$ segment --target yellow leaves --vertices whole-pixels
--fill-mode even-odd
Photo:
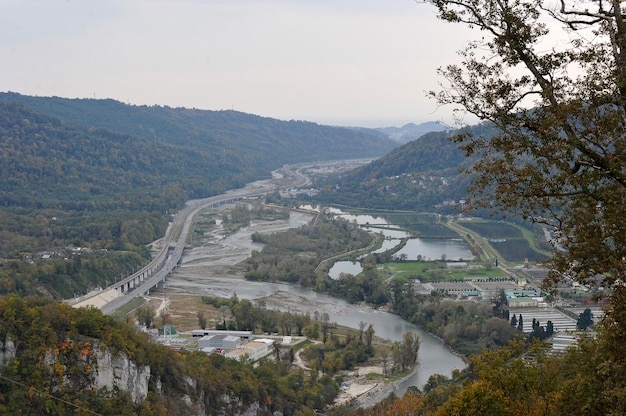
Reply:
[[[501,416],[516,415],[511,410],[509,406],[509,400],[502,391],[497,388],[487,381],[479,380],[468,385],[456,396],[451,399],[434,414],[437,416],[458,416],[481,415],[496,415]]]
[[[56,375],[60,383],[61,382],[62,382],[65,376],[65,365],[58,361],[54,361],[56,362],[53,365],[53,371],[55,375]]]

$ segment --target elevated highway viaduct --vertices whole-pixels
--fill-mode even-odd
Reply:
[[[166,233],[161,250],[155,255],[149,263],[136,272],[108,287],[99,293],[114,290],[124,295],[113,296],[111,300],[107,300],[100,308],[104,314],[111,314],[129,302],[135,297],[147,295],[151,289],[160,285],[173,270],[179,265],[193,221],[194,216],[201,210],[250,198],[260,197],[277,190],[278,186],[270,180],[262,180],[250,184],[244,188],[229,191],[224,194],[203,199],[189,201],[184,208],[176,214]],[[365,159],[361,160],[341,161],[327,161],[294,165],[285,165],[273,173],[274,178],[283,178],[281,188],[309,186],[311,180],[301,171],[307,168],[322,165],[326,166],[349,163],[354,164],[362,164],[371,160]],[[88,305],[89,297],[84,297],[75,306]],[[288,183],[284,183],[286,178]]]

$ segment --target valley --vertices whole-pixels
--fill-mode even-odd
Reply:
[[[468,358],[507,348],[510,339],[541,340],[552,337],[555,352],[572,345],[577,315],[602,314],[588,286],[565,283],[556,296],[540,291],[548,270],[540,263],[550,256],[547,232],[520,220],[484,219],[460,216],[455,208],[464,205],[467,179],[457,172],[462,156],[450,146],[448,132],[430,134],[373,161],[367,157],[391,145],[338,129],[331,133],[354,139],[351,145],[330,139],[322,157],[357,150],[356,142],[370,140],[372,147],[347,163],[334,161],[285,165],[267,178],[242,186],[274,163],[272,148],[279,150],[283,161],[297,161],[309,155],[307,139],[292,147],[284,126],[308,129],[299,139],[331,132],[311,125],[261,120],[229,112],[216,114],[167,109],[140,109],[145,121],[159,113],[168,132],[165,145],[187,170],[161,170],[152,154],[154,144],[126,117],[120,124],[113,112],[103,117],[99,129],[69,123],[65,118],[76,101],[36,101],[42,110],[53,103],[58,119],[15,104],[0,105],[7,122],[3,127],[10,170],[18,174],[8,179],[2,214],[4,244],[0,285],[11,296],[1,304],[14,317],[13,308],[34,309],[29,316],[54,308],[39,300],[22,307],[12,292],[66,297],[77,309],[62,305],[51,316],[77,314],[81,319],[58,317],[45,328],[66,348],[65,336],[79,334],[76,348],[92,351],[88,337],[101,339],[131,357],[143,350],[158,358],[147,364],[158,371],[181,364],[188,357],[210,367],[223,362],[191,347],[171,362],[162,358],[167,352],[129,338],[143,334],[105,336],[107,326],[139,321],[148,301],[162,299],[157,310],[166,316],[184,303],[186,316],[206,309],[205,302],[232,308],[228,326],[291,337],[293,328],[254,320],[245,308],[261,306],[261,311],[315,316],[312,326],[330,323],[355,330],[369,324],[377,336],[392,344],[395,355],[406,334],[420,336],[419,364],[407,378],[395,383],[368,382],[354,365],[359,344],[349,334],[331,341],[308,360],[317,370],[306,374],[306,382],[316,389],[326,389],[328,401],[315,396],[286,399],[300,384],[291,382],[304,374],[285,360],[259,363],[281,383],[280,407],[322,405],[332,400],[343,376],[349,381],[341,400],[378,392],[359,404],[370,407],[391,391],[396,394],[442,386],[464,373]],[[204,135],[208,130],[198,124],[192,135],[180,134],[192,124],[179,123],[178,117],[222,123],[231,116],[276,129],[274,142],[229,143],[230,150],[243,146],[246,151],[233,155]],[[249,382],[228,385],[252,406],[271,398],[259,382],[268,373],[251,375]],[[359,361],[367,372],[388,358],[361,350]],[[79,371],[87,387],[92,367],[64,367],[59,361],[58,372]],[[177,401],[188,388],[167,379]],[[235,373],[255,371],[245,363],[232,364]],[[116,177],[125,179],[113,187],[99,186]],[[202,383],[208,382],[190,366],[185,369]],[[151,332],[158,331],[153,317],[144,321]],[[93,107],[82,115],[96,114],[100,103],[88,102]],[[317,343],[320,337],[309,327],[307,338]],[[83,167],[82,175],[62,176],[76,171],[76,163]],[[226,315],[210,326],[227,326]],[[109,159],[99,149],[113,148]],[[72,159],[71,163],[54,166],[55,161]],[[127,106],[111,103],[120,111],[130,110]],[[12,324],[23,329],[24,322],[11,319]],[[120,132],[102,130],[113,127],[127,129]],[[7,334],[3,345],[13,345]],[[219,406],[237,406],[236,400]],[[38,192],[51,198],[36,199]],[[394,355],[394,366],[403,361]],[[192,152],[195,160],[183,159]],[[157,375],[150,382],[161,383]]]

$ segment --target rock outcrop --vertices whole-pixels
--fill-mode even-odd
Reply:
[[[135,402],[139,402],[145,400],[148,394],[148,388],[150,376],[150,366],[138,366],[122,353],[113,354],[110,349],[98,349],[96,353],[97,371],[93,372],[93,380],[95,387],[99,389],[105,387],[111,391],[116,388],[129,393]]]
[[[7,335],[5,338],[4,342],[0,341],[0,365],[4,365],[8,361],[16,357],[17,350],[15,345],[11,337]]]
[[[117,391],[129,392],[134,402],[141,402],[147,398],[151,373],[149,366],[139,366],[135,363],[123,352],[113,352],[110,348],[102,347],[99,341],[74,341],[66,340],[61,342],[58,348],[50,349],[43,360],[52,375],[56,375],[60,383],[69,384],[78,389],[85,388],[105,389],[110,392]]]

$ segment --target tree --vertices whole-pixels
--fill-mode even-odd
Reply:
[[[363,336],[366,325],[367,325],[366,322],[362,321],[361,321],[359,323],[359,344],[362,344],[363,340]]]
[[[388,373],[388,365],[389,353],[387,349],[382,349],[380,353],[380,359],[382,364],[383,370],[383,375],[387,375]]]
[[[218,308],[218,313],[222,321],[222,329],[226,329],[226,318],[230,317],[232,314],[231,310],[227,305],[223,305]]]
[[[395,309],[399,307],[403,300],[404,294],[405,284],[402,280],[398,279],[392,279],[390,283],[387,286],[388,297],[390,301],[393,308]]]
[[[204,330],[207,326],[207,320],[203,312],[202,311],[198,311],[197,313],[198,323],[200,328]]]
[[[142,324],[149,328],[154,324],[155,316],[156,312],[153,306],[147,305],[138,309],[137,314],[138,321]]]
[[[498,415],[507,416],[516,414],[509,408],[507,397],[499,390],[495,388],[489,383],[482,381],[478,381],[469,385],[458,395],[448,401],[434,413],[436,416],[487,415]]]
[[[547,337],[551,337],[554,333],[554,326],[552,321],[550,320],[548,320],[546,326],[546,335]]]
[[[587,330],[594,323],[593,318],[593,314],[589,308],[586,308],[583,312],[579,314],[579,317],[577,321],[577,329],[582,330]]]
[[[322,340],[324,344],[326,343],[331,326],[330,318],[328,313],[324,312],[321,317],[322,321],[322,323],[321,330],[323,339]]]
[[[453,104],[486,122],[481,134],[463,133],[454,138],[468,154],[478,156],[470,169],[475,175],[471,191],[475,198],[473,205],[514,213],[534,222],[551,227],[554,232],[554,244],[565,248],[556,252],[552,261],[551,282],[572,279],[582,283],[614,288],[613,297],[626,290],[620,283],[626,279],[626,225],[624,208],[626,200],[626,36],[626,25],[621,1],[600,2],[592,1],[547,3],[539,0],[490,1],[484,0],[432,0],[442,20],[466,24],[481,31],[482,40],[470,43],[461,54],[463,62],[439,70],[448,82],[440,92],[431,93],[440,104]]]
[[[418,352],[420,345],[420,339],[418,334],[414,332],[407,332],[403,334],[402,341],[397,342],[398,354],[397,359],[399,359],[399,363],[402,371],[404,371],[417,363]],[[396,359],[394,357],[394,362]]]
[[[256,313],[253,306],[251,301],[247,299],[243,299],[237,303],[234,313],[237,326],[238,330],[254,330],[256,323]]]
[[[375,332],[375,331],[372,324],[370,324],[365,332],[365,342],[366,346],[365,349],[366,353],[370,355],[374,353],[373,345],[372,345]]]

